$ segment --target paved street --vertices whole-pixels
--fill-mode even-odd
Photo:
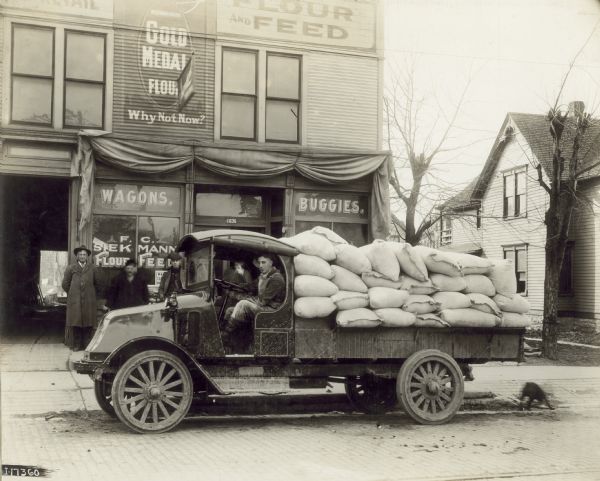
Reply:
[[[238,480],[242,481],[297,480],[472,480],[487,479],[600,480],[600,430],[600,367],[489,365],[475,367],[476,381],[465,385],[468,393],[492,391],[497,397],[490,403],[467,402],[452,424],[434,427],[417,425],[401,412],[378,416],[341,413],[335,404],[322,414],[287,414],[290,405],[277,404],[278,397],[249,397],[247,407],[273,405],[270,415],[240,415],[250,409],[240,409],[239,399],[227,401],[236,406],[236,415],[216,416],[213,410],[185,421],[175,431],[160,435],[135,435],[98,409],[89,377],[77,375],[68,369],[69,350],[44,336],[32,342],[26,339],[0,345],[2,379],[2,464],[31,465],[50,470],[50,479],[61,480]],[[510,400],[524,380],[537,380],[548,389],[557,410],[536,409],[528,413],[513,410]]]
[[[597,412],[560,410],[552,412],[489,414],[462,413],[449,425],[432,427],[416,425],[401,413],[384,416],[344,415],[339,414],[294,416],[274,415],[258,417],[207,417],[187,420],[175,431],[161,435],[131,435],[116,421],[97,411],[87,414],[69,412],[52,418],[33,415],[5,418],[3,424],[3,442],[2,456],[5,463],[32,465],[52,470],[51,478],[58,480],[167,480],[295,480],[449,480],[517,478],[523,475],[530,479],[600,480],[600,436]]]

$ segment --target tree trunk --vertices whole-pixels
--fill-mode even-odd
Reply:
[[[546,234],[545,259],[544,304],[542,338],[542,353],[546,358],[556,360],[558,356],[558,314],[559,292],[560,273],[563,260],[566,243],[566,238],[563,238],[560,219],[559,207],[551,204],[546,214]]]

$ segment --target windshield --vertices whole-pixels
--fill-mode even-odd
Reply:
[[[210,246],[206,245],[198,248],[186,256],[186,266],[185,270],[186,276],[186,288],[193,291],[204,289],[209,286],[210,260]]]

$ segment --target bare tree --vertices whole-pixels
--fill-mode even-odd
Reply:
[[[427,135],[422,136],[421,131],[425,127],[423,111],[426,99],[418,95],[415,83],[414,68],[404,68],[400,74],[396,68],[393,73],[384,98],[384,109],[387,132],[388,149],[394,153],[394,169],[389,181],[395,194],[391,197],[400,201],[404,215],[404,223],[394,213],[391,220],[396,226],[400,226],[405,233],[405,241],[413,245],[417,244],[434,224],[440,219],[440,213],[434,208],[452,193],[456,192],[456,186],[441,178],[435,176],[434,160],[442,153],[461,148],[455,146],[449,147],[450,134],[461,108],[469,83],[467,82],[453,111],[448,117],[438,102],[433,122],[429,122]]]
[[[547,181],[544,177],[542,164],[536,164],[538,181],[547,193],[549,201],[544,220],[546,226],[544,304],[542,335],[542,354],[549,359],[558,359],[558,313],[560,277],[574,209],[581,200],[578,195],[580,182],[588,172],[598,166],[597,158],[588,162],[588,155],[592,149],[597,150],[600,134],[596,133],[594,138],[587,138],[593,124],[597,123],[585,109],[583,102],[571,102],[569,110],[559,105],[563,90],[578,57],[594,34],[598,24],[597,22],[590,35],[572,60],[564,77],[554,104],[547,114],[550,134],[552,138],[551,166]]]

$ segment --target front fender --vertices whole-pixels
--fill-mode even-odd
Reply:
[[[170,340],[158,337],[144,337],[130,340],[111,353],[102,364],[108,368],[117,370],[124,360],[140,352],[154,350],[163,350],[171,353],[179,357],[189,368],[194,381],[203,380],[207,383],[210,388],[211,394],[225,394],[220,386],[215,382],[207,371],[186,351]]]

